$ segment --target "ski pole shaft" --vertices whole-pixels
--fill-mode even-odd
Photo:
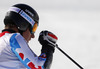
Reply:
[[[85,69],[81,66],[74,60],[67,54],[60,48],[59,49],[58,45],[56,45],[56,48],[59,50],[68,58],[75,64],[81,69]]]

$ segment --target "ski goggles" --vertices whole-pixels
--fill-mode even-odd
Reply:
[[[30,34],[34,34],[36,32],[38,25],[38,23],[35,23],[33,27],[30,32],[32,33]]]

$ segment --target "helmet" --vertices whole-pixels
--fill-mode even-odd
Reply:
[[[35,32],[39,22],[39,17],[37,13],[34,9],[29,6],[25,4],[16,4],[14,5],[10,8],[9,9],[4,19],[4,24],[6,25],[8,23],[12,22],[17,26],[19,30],[24,31],[30,26],[30,29],[33,34]]]

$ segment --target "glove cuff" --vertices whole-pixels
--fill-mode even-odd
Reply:
[[[54,53],[55,49],[54,47],[50,45],[45,45],[47,46],[42,46],[41,52],[44,53],[48,54],[49,53]]]

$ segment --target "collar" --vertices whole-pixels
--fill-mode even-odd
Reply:
[[[14,33],[17,32],[11,29],[5,29],[1,31],[4,32]]]
[[[10,29],[6,29],[2,30],[2,33],[0,33],[0,37],[3,37],[1,36],[5,35],[5,33],[15,33],[15,31]]]

